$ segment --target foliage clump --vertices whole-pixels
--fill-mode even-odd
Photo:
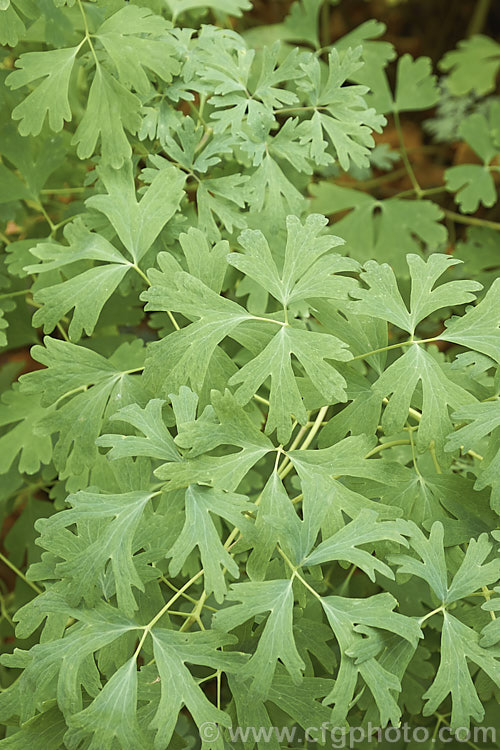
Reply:
[[[368,21],[333,42],[323,34],[331,4],[317,0],[295,0],[282,24],[246,29],[249,0],[168,1],[0,0],[1,87],[0,130],[0,345],[5,354],[0,371],[0,500],[6,521],[1,558],[18,579],[1,588],[3,747],[129,750],[192,747],[207,722],[221,729],[200,738],[204,747],[253,746],[228,740],[228,727],[398,726],[400,722],[454,730],[495,721],[499,689],[500,478],[500,296],[498,236],[499,100],[494,96],[500,46],[486,35],[474,35],[443,56],[439,83],[428,57],[397,56],[378,21]],[[405,126],[416,114],[445,149],[458,137],[464,160],[443,165],[440,184],[426,184],[405,141]],[[7,359],[33,345],[30,360]],[[395,148],[384,137],[392,128],[399,140]]]

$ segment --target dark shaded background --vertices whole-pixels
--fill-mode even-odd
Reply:
[[[408,52],[415,56],[427,55],[436,63],[446,51],[454,48],[458,42],[473,33],[483,33],[497,39],[500,34],[500,0],[342,0],[340,5],[331,7],[329,15],[330,38],[332,42],[370,18],[374,18],[387,24],[387,32],[382,38],[394,44],[399,55]],[[246,15],[247,21],[256,25],[269,24],[281,22],[287,14],[293,0],[253,0],[254,9]]]

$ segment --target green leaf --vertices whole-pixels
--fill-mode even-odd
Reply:
[[[252,467],[275,447],[271,442],[250,419],[247,413],[239,406],[230,392],[226,390],[224,394],[212,390],[211,397],[213,408],[208,407],[196,421],[187,421],[180,424],[176,444],[185,449],[190,449],[185,454],[182,462],[164,464],[154,472],[161,479],[169,480],[169,486],[173,488],[182,488],[194,483],[209,484],[233,493]],[[222,455],[209,455],[221,446],[236,446],[242,450],[234,452],[226,452]]]
[[[486,114],[474,113],[465,118],[461,123],[459,129],[459,134],[477,154],[485,164],[489,164],[499,150],[498,137],[496,129],[496,122],[499,111],[499,107],[497,102],[492,102],[486,116]]]
[[[396,464],[378,460],[365,458],[375,441],[365,435],[358,435],[349,437],[326,449],[288,451],[288,454],[300,478],[304,497],[303,503],[305,507],[310,506],[309,514],[317,523],[322,525],[323,533],[330,536],[345,525],[345,513],[353,520],[365,509],[376,511],[382,518],[393,518],[400,513],[393,508],[380,502],[375,502],[349,488],[342,479],[344,475],[348,477],[365,477],[384,485],[396,484],[399,480],[400,475]]]
[[[108,563],[114,582],[118,605],[123,611],[130,612],[138,607],[132,591],[133,587],[143,591],[144,585],[134,564],[133,555],[136,550],[134,538],[146,506],[155,494],[137,491],[113,495],[105,495],[95,492],[80,492],[67,498],[72,507],[49,518],[38,521],[36,526],[42,535],[39,541],[41,546],[62,558],[56,567],[56,574],[72,580],[72,594],[77,604],[82,597],[91,604],[95,602],[100,579]],[[100,529],[91,545],[86,544],[86,530],[89,523],[96,522],[93,527]],[[75,524],[79,533],[73,534],[67,528]],[[82,568],[86,571],[85,578],[80,577]]]
[[[46,409],[40,405],[40,393],[29,395],[19,392],[19,385],[14,385],[12,390],[3,392],[0,407],[0,427],[10,425],[9,429],[0,436],[0,474],[6,474],[19,454],[18,468],[20,473],[34,474],[39,471],[41,464],[48,464],[52,456],[52,443],[49,436],[38,437],[34,440],[33,435],[37,425],[42,417],[46,414]]]
[[[197,321],[174,333],[167,339],[157,342],[151,347],[145,374],[146,380],[157,392],[168,378],[168,389],[174,391],[189,383],[197,393],[201,390],[216,348],[228,336],[233,336],[236,327],[253,317],[243,307],[208,288],[202,281],[184,272],[180,272],[173,258],[162,252],[157,259],[162,271],[151,269],[149,275],[152,285],[142,296],[147,301],[146,310],[156,310],[180,312],[187,317]]]
[[[246,59],[241,56],[232,66],[224,69],[225,87],[217,86],[216,94],[234,92],[233,96],[213,96],[210,101],[219,110],[211,116],[218,122],[214,129],[218,131],[225,131],[229,126],[234,134],[243,130],[244,115],[248,114],[247,121],[251,127],[260,129],[264,126],[271,126],[274,120],[271,110],[285,104],[289,105],[297,102],[296,94],[285,88],[282,84],[301,74],[297,64],[298,50],[292,49],[284,56],[280,55],[281,45],[277,42],[271,46],[263,49],[261,67],[258,79],[252,76],[253,51],[249,51]],[[222,78],[220,69],[215,68],[212,74],[212,80],[217,81]],[[242,73],[249,87],[241,87]],[[228,105],[235,105],[230,109],[221,109]],[[249,97],[248,88],[253,92]]]
[[[279,42],[263,50],[261,70],[257,71],[253,66],[255,55],[254,50],[247,50],[241,40],[218,40],[216,35],[207,33],[205,37],[205,44],[201,45],[198,62],[202,67],[203,90],[208,89],[211,104],[216,108],[211,116],[216,133],[232,132],[233,136],[242,135],[245,141],[255,142],[254,138],[250,139],[245,124],[257,130],[258,135],[264,136],[275,120],[273,109],[285,104],[289,105],[298,102],[297,95],[281,84],[303,74],[297,64],[298,50],[291,50],[284,59],[280,60],[280,46]],[[258,150],[262,158],[262,148]]]
[[[263,580],[271,558],[279,541],[284,551],[289,555],[294,554],[296,559],[301,559],[310,549],[315,540],[318,530],[316,526],[310,531],[310,524],[301,524],[276,469],[269,478],[262,492],[255,525],[255,543],[249,557],[246,568],[249,577],[254,580]]]
[[[24,183],[9,169],[4,165],[0,163],[0,203],[8,203],[15,200],[22,199],[30,199],[31,197],[30,192]]]
[[[89,231],[78,222],[67,227],[64,233],[70,244],[69,249],[56,243],[43,243],[36,246],[31,252],[43,262],[25,267],[28,273],[45,273],[60,269],[65,273],[73,273],[72,264],[83,261],[98,261],[103,263],[57,284],[40,289],[35,295],[36,301],[43,303],[43,307],[34,314],[34,325],[42,323],[46,332],[51,331],[62,317],[71,309],[76,308],[69,327],[69,335],[72,340],[79,340],[84,330],[89,336],[93,331],[105,304],[120,284],[131,267],[135,267],[149,249],[166,223],[170,220],[176,211],[183,193],[184,176],[173,167],[158,174],[146,191],[140,202],[136,201],[131,165],[127,164],[121,171],[102,168],[99,173],[109,194],[90,197],[88,204],[106,215],[132,259],[132,263],[104,237]],[[167,184],[169,188],[169,197],[166,201],[162,193]],[[88,285],[92,285],[93,293],[89,300]]]
[[[72,119],[68,93],[71,76],[77,53],[84,42],[75,47],[39,52],[31,52],[25,53],[19,58],[17,66],[19,69],[10,74],[6,83],[14,90],[27,85],[41,78],[45,79],[11,112],[13,119],[20,120],[19,129],[21,135],[37,135],[41,132],[47,113],[50,128],[56,132],[62,129],[65,122]]]
[[[321,431],[318,440],[318,447],[322,448],[330,446],[341,440],[349,433],[356,435],[361,434],[374,435],[380,422],[381,405],[379,399],[372,391],[370,382],[363,378],[363,382],[354,382],[354,375],[352,381],[348,377],[348,385],[347,392],[349,403],[329,419],[327,423]],[[370,364],[376,364],[371,359]]]
[[[67,726],[62,715],[57,706],[52,707],[37,715],[23,725],[19,730],[0,741],[0,746],[9,750],[24,750],[24,748],[29,747],[33,750],[46,750],[47,747],[61,747]]]
[[[211,247],[203,233],[192,226],[187,232],[180,235],[179,239],[187,264],[189,273],[199,279],[208,287],[217,293],[221,291],[226,273],[227,267],[226,259],[230,244],[225,240],[218,242]]]
[[[14,653],[2,656],[2,661],[10,666],[24,668],[21,677],[6,691],[0,697],[0,716],[9,710],[11,701],[15,702],[15,712],[23,722],[34,716],[39,704],[44,701],[56,699],[61,710],[65,716],[74,714],[82,709],[82,687],[89,696],[95,697],[101,688],[101,680],[93,656],[95,652],[126,634],[139,628],[136,624],[108,605],[101,603],[91,610],[67,610],[68,615],[79,617],[79,621],[68,628],[64,637],[45,643],[36,644],[29,652],[16,649]],[[33,690],[34,685],[38,686],[38,691]]]
[[[67,612],[68,605],[64,595],[64,584],[59,583],[52,586],[27,603],[17,611],[15,616],[16,626],[16,635],[20,638],[26,638],[31,635],[44,623],[41,640],[46,641],[53,640],[60,638],[66,628],[68,619]],[[37,580],[37,564],[35,563],[30,571],[30,580]],[[42,513],[37,517],[42,517]]]
[[[246,404],[270,376],[271,380],[269,400],[270,404],[268,418],[266,424],[266,434],[272,433],[276,429],[279,442],[285,443],[291,435],[291,417],[295,417],[302,425],[307,421],[307,414],[292,366],[291,355],[295,356],[319,391],[325,402],[329,403],[346,400],[345,387],[345,380],[326,360],[346,361],[352,358],[344,343],[334,336],[282,326],[278,332],[260,354],[244,366],[230,378],[229,385],[240,385],[235,394],[239,403]]]
[[[446,186],[449,191],[455,193],[455,200],[459,205],[461,213],[474,213],[478,208],[480,204],[489,207],[493,206],[497,200],[497,196],[494,182],[491,173],[487,167],[473,164],[469,164],[452,167],[445,172]]]
[[[261,741],[257,744],[261,748],[267,747],[276,750],[280,747],[271,718],[275,716],[275,706],[282,711],[301,727],[306,730],[310,727],[312,722],[319,728],[325,722],[329,722],[330,712],[325,706],[321,705],[317,699],[325,695],[331,685],[330,681],[322,678],[304,678],[299,686],[291,684],[285,670],[279,666],[275,676],[266,703],[256,700],[248,701],[248,684],[236,675],[230,675],[229,682],[236,707],[238,723],[242,727],[261,727],[268,732],[262,734]],[[285,732],[289,727],[283,727],[283,739],[287,739]],[[249,739],[245,746],[249,748],[253,741]],[[326,631],[330,630],[325,626]]]
[[[414,60],[408,53],[399,58],[398,63],[394,109],[398,111],[427,109],[434,106],[439,101],[439,91],[436,84],[436,77],[431,74],[431,58],[423,57]]]
[[[484,627],[482,631],[482,636],[480,642],[480,646],[487,647],[498,644],[500,638],[500,622],[499,618],[495,616],[495,618]],[[485,601],[481,608],[485,610],[494,613],[499,611],[500,598],[493,598],[495,599]],[[495,587],[495,592],[500,594],[499,587]],[[494,531],[495,538],[498,538]]]
[[[319,43],[318,30],[319,14],[322,4],[322,0],[299,0],[291,5],[290,11],[284,22],[284,28],[289,39],[308,42],[317,48],[321,45]]]
[[[188,556],[196,546],[199,550],[202,564],[204,569],[205,587],[207,594],[213,593],[217,601],[222,602],[227,589],[224,574],[224,568],[235,578],[239,577],[239,567],[220,541],[220,535],[210,514],[220,516],[242,531],[243,535],[252,530],[252,526],[242,514],[250,512],[253,507],[244,496],[223,492],[222,490],[191,485],[185,492],[185,522],[181,534],[166,555],[172,558],[170,565],[170,573],[174,576],[178,575]]]
[[[406,555],[391,555],[391,560],[399,565],[399,572],[417,576],[427,582],[442,603],[448,605],[473,593],[482,587],[497,581],[500,574],[500,560],[493,560],[483,565],[490,554],[493,546],[487,534],[481,534],[477,540],[471,539],[461,563],[449,586],[448,581],[447,570],[443,540],[444,536],[443,523],[435,522],[432,526],[428,539],[412,520],[409,525],[410,546],[420,557],[421,561]]]
[[[260,166],[256,169],[246,187],[248,197],[247,201],[253,213],[259,216],[258,226],[262,226],[261,213],[267,214],[266,221],[270,229],[275,226],[276,217],[280,217],[283,221],[289,214],[301,214],[305,207],[305,201],[302,195],[288,178],[276,160],[272,158],[270,154],[266,154]]]
[[[65,315],[74,308],[74,312],[69,327],[69,335],[72,340],[78,340],[84,331],[89,335],[93,332],[105,303],[115,291],[124,278],[132,264],[114,247],[104,237],[88,231],[80,223],[66,227],[65,234],[70,247],[51,242],[40,243],[31,250],[32,254],[43,262],[24,267],[27,273],[45,274],[62,268],[65,274],[72,274],[72,264],[83,261],[98,261],[102,263],[58,283],[43,287],[34,293],[35,300],[43,305],[34,315],[33,322],[35,326],[43,325],[45,332],[50,332]],[[90,285],[93,291],[91,296],[87,293]]]
[[[142,369],[143,355],[141,346],[123,344],[109,360],[88,348],[45,337],[45,348],[38,346],[32,349],[32,357],[47,367],[26,375],[22,382],[22,392],[31,396],[42,393],[42,406],[52,406],[38,417],[34,431],[41,438],[58,433],[59,437],[54,447],[54,461],[62,477],[70,477],[74,487],[80,480],[84,482],[98,455],[95,443],[105,418],[121,407],[142,398],[142,391],[133,375],[126,370]]]
[[[186,662],[232,672],[241,664],[242,657],[236,653],[226,653],[217,649],[235,641],[232,637],[212,631],[191,633],[183,633],[156,628],[151,633],[153,641],[154,655],[161,683],[161,697],[155,714],[149,726],[156,730],[155,748],[164,748],[169,744],[176,725],[179,713],[184,706],[189,711],[198,727],[208,724],[231,726],[228,714],[214,706],[208,699],[194,677],[186,666]]]
[[[373,107],[378,113],[385,113],[392,110],[392,95],[387,80],[385,69],[388,63],[395,58],[396,54],[393,45],[385,41],[372,41],[384,35],[386,31],[385,24],[374,19],[369,19],[335,41],[335,46],[340,52],[349,47],[355,48],[361,45],[363,65],[350,74],[351,80],[369,88],[365,98],[368,106]]]
[[[293,612],[294,598],[291,580],[276,580],[270,581],[233,584],[226,599],[240,603],[221,610],[214,615],[213,624],[215,628],[230,631],[260,613],[270,612],[267,621],[261,634],[255,652],[245,666],[245,675],[251,679],[251,694],[263,699],[268,696],[278,660],[284,664],[294,684],[299,685],[305,665],[298,653],[293,634]]]
[[[500,446],[497,441],[500,434],[500,400],[473,404],[460,408],[452,417],[460,423],[470,422],[448,436],[446,449],[450,451],[459,449],[465,451],[478,447],[487,434],[491,436],[490,446],[487,454],[481,463],[474,489],[480,490],[489,485],[493,487],[491,506],[496,511],[500,511],[500,486],[498,469],[500,468]]]
[[[498,724],[500,573],[498,517],[500,510],[500,344],[498,232],[494,228],[500,137],[500,103],[494,95],[500,45],[485,36],[473,36],[441,62],[447,73],[437,87],[430,60],[396,53],[380,20],[366,20],[367,3],[357,3],[348,33],[339,32],[338,0],[289,0],[272,23],[275,3],[262,3],[235,25],[250,0],[95,0],[0,0],[0,244],[0,474],[1,571],[0,748],[194,750],[278,750],[283,745],[345,744],[348,728],[371,729],[358,744],[368,749],[374,727],[391,725],[384,746],[408,725],[427,727],[440,748],[439,730],[479,724],[479,739]],[[401,130],[422,191],[408,189],[408,160],[394,144]],[[439,143],[420,154],[419,126]],[[452,202],[468,215],[454,237]],[[410,4],[398,3],[397,17],[412,21]],[[475,158],[453,158],[456,142]],[[40,330],[54,331],[40,347]]]
[[[198,208],[198,224],[200,229],[207,234],[208,238],[214,241],[221,240],[221,233],[218,223],[231,233],[236,229],[241,229],[247,225],[240,209],[244,208],[247,200],[249,176],[235,174],[222,177],[201,180],[198,185],[196,196]]]
[[[111,75],[99,64],[96,68],[95,75],[90,87],[87,108],[75,132],[72,142],[77,148],[77,154],[80,159],[86,159],[94,153],[99,141],[103,161],[115,168],[120,168],[125,161],[131,158],[132,150],[125,130],[132,134],[137,133],[141,125],[140,108],[140,100]]]
[[[434,444],[439,459],[447,460],[443,451],[445,439],[452,428],[449,409],[455,410],[460,407],[473,402],[474,398],[469,392],[449,379],[436,359],[421,346],[417,344],[411,344],[403,355],[387,368],[373,385],[373,389],[382,399],[391,396],[382,416],[382,425],[387,434],[396,433],[403,428],[408,418],[408,412],[414,400],[416,387],[421,383],[422,393],[422,414],[416,439],[417,448],[422,451]]]
[[[451,267],[461,262],[444,254],[433,253],[426,262],[416,255],[409,254],[406,258],[410,273],[411,285],[410,307],[408,311],[399,290],[394,272],[388,264],[379,265],[374,260],[366,263],[360,277],[369,288],[358,288],[351,291],[349,295],[358,299],[353,308],[358,313],[386,320],[413,335],[417,324],[437,310],[473,301],[475,296],[470,293],[481,289],[481,284],[473,281],[450,281],[435,288],[436,281]]]
[[[6,313],[12,312],[16,307],[14,299],[10,298],[8,292],[4,294],[0,294],[0,348],[7,345],[7,336],[5,332],[8,327],[8,320],[4,317]],[[0,273],[0,290],[8,286],[10,282],[4,275]],[[1,178],[1,169],[0,171],[0,180]]]
[[[49,177],[64,164],[67,153],[66,140],[64,134],[54,137],[53,133],[49,137],[41,135],[36,139],[21,136],[12,122],[7,122],[1,129],[1,152],[19,172],[23,179],[25,184],[21,183],[13,171],[2,165],[1,196],[3,200],[12,200],[18,196],[27,200],[39,199],[40,191],[45,185]],[[32,238],[29,245],[33,246]]]
[[[163,228],[174,215],[184,194],[185,175],[173,166],[156,173],[152,181],[143,194],[140,201],[137,202],[131,162],[127,162],[125,166],[120,170],[103,167],[98,172],[108,194],[95,195],[87,200],[87,205],[105,214],[136,265],[151,247]]]
[[[164,136],[164,149],[170,158],[180,164],[184,169],[188,169],[199,174],[206,174],[209,168],[220,163],[222,154],[230,154],[232,150],[232,138],[226,135],[212,134],[210,139],[204,136],[204,130],[200,122],[196,123],[189,115],[182,119],[178,129]],[[152,155],[151,163],[160,168],[164,168],[169,163],[161,157]]]
[[[69,728],[66,738],[67,746],[71,749],[79,747],[83,740],[90,738],[89,750],[98,750],[104,741],[109,749],[119,747],[125,750],[145,750],[148,746],[139,726],[136,714],[137,692],[137,667],[135,658],[131,658],[115,672],[88,708],[72,716],[69,720]]]
[[[167,0],[167,3],[175,17],[179,16],[180,14],[194,9],[205,8],[209,8],[233,15],[237,16],[241,16],[243,10],[247,10],[252,7],[250,0]]]
[[[245,252],[241,254],[232,253],[226,257],[228,262],[246,275],[263,285],[265,289],[285,306],[308,297],[343,297],[352,283],[351,279],[332,275],[339,272],[354,271],[358,266],[353,260],[336,255],[326,255],[333,248],[343,243],[339,238],[331,235],[321,235],[327,223],[326,217],[319,215],[309,215],[303,225],[298,217],[292,216],[287,217],[287,240],[284,259],[283,270],[279,271],[265,236],[258,230],[246,230],[238,239]]]
[[[319,164],[329,164],[334,160],[325,150],[329,143],[323,140],[323,134],[329,139],[342,169],[347,171],[351,162],[359,167],[366,167],[369,163],[369,153],[374,144],[371,130],[379,132],[385,123],[385,118],[367,107],[363,97],[368,91],[368,87],[356,85],[344,85],[363,64],[361,60],[361,46],[354,49],[348,48],[341,57],[336,49],[331,50],[328,59],[328,78],[322,83],[320,64],[316,56],[312,56],[301,65],[307,77],[300,84],[300,88],[307,92],[308,101],[315,110],[311,120],[303,121],[303,144],[309,144],[312,158]]]
[[[142,95],[149,92],[150,84],[145,68],[153,73],[166,83],[170,83],[174,75],[179,74],[180,66],[176,58],[176,52],[174,44],[167,34],[170,25],[160,15],[154,15],[149,8],[130,5],[122,8],[108,18],[99,28],[95,36],[101,43],[116,67],[119,80],[124,86],[132,88]]]
[[[493,546],[488,539],[488,534],[482,534],[476,539],[471,539],[460,567],[454,576],[447,595],[447,603],[452,602],[465,597],[482,587],[486,587],[497,581],[500,576],[500,560],[492,560],[487,563],[483,564],[490,554]]]
[[[440,665],[434,681],[423,697],[427,700],[423,710],[424,716],[429,716],[434,712],[447,696],[451,694],[452,708],[450,724],[452,730],[462,727],[470,727],[470,718],[479,723],[484,719],[484,709],[479,699],[476,687],[469,672],[468,661],[472,662],[485,672],[496,685],[500,685],[500,664],[495,655],[479,645],[479,637],[476,632],[462,623],[455,617],[445,611],[441,643],[441,656]]]
[[[112,448],[107,454],[108,459],[113,460],[131,456],[145,456],[161,460],[174,461],[180,460],[180,456],[174,442],[165,424],[162,414],[162,408],[165,403],[163,399],[151,399],[142,410],[136,402],[125,407],[112,415],[111,420],[128,423],[143,433],[144,437],[118,434],[106,434],[99,437],[95,443],[99,446]]]
[[[446,185],[448,190],[456,193],[455,199],[463,213],[472,213],[476,211],[480,203],[488,207],[493,206],[497,198],[494,180],[488,166],[500,148],[493,140],[494,124],[490,115],[490,123],[483,114],[474,113],[461,122],[459,133],[484,162],[484,166],[476,164],[466,164],[449,168],[445,172]],[[498,108],[492,107],[489,114],[498,117]]]
[[[311,209],[330,215],[348,209],[353,209],[335,223],[335,232],[346,241],[350,255],[362,262],[375,257],[381,262],[388,262],[400,276],[405,274],[406,270],[404,262],[406,254],[420,252],[423,245],[434,250],[445,242],[447,235],[445,227],[439,222],[443,215],[441,209],[435,203],[425,200],[414,201],[395,198],[380,201],[367,193],[326,182],[320,182],[309,187],[313,198]]]
[[[475,306],[470,306],[462,317],[454,317],[445,322],[446,330],[440,334],[440,338],[480,352],[500,363],[500,311],[497,301],[500,290],[500,279],[496,279],[482,300]]]
[[[169,394],[170,399],[177,424],[178,436],[177,434],[178,443],[182,446],[179,437],[187,424],[196,420],[197,409],[198,405],[198,396],[186,386],[182,386],[179,390],[179,394]],[[215,392],[211,395],[215,396]]]
[[[383,371],[386,364],[387,355],[385,349],[388,344],[388,325],[379,319],[356,314],[354,305],[335,301],[324,301],[316,298],[312,303],[315,316],[325,331],[336,335],[347,343],[353,354],[360,359],[368,352],[372,352],[369,360],[374,370],[379,373]],[[362,391],[367,392],[370,388],[371,382],[354,368],[349,367],[348,386],[349,397]],[[356,432],[367,432],[366,430]],[[335,420],[337,415],[332,418]]]
[[[132,154],[125,130],[135,134],[140,126],[140,99],[129,91],[130,86],[143,95],[149,91],[150,83],[144,71],[145,67],[168,83],[179,70],[179,64],[175,57],[175,44],[165,35],[169,25],[160,17],[153,15],[149,9],[132,6],[120,9],[104,22],[95,36],[100,41],[118,73],[118,80],[106,70],[95,55],[96,69],[90,88],[87,106],[73,139],[79,158],[85,158],[93,154],[100,137],[103,160],[117,168]],[[86,40],[74,47],[49,51],[24,53],[19,60],[19,69],[9,76],[8,85],[15,90],[41,78],[45,79],[14,109],[13,118],[21,120],[19,128],[22,135],[40,134],[47,112],[50,129],[59,131],[72,117],[69,101],[69,89],[76,56]]]
[[[356,649],[363,641],[361,633],[366,632],[362,627],[379,628],[396,633],[399,637],[407,640],[415,650],[418,639],[422,635],[418,624],[413,620],[393,612],[397,602],[390,594],[385,593],[362,599],[354,599],[332,596],[322,598],[321,603],[331,627],[339,643],[342,654],[340,668],[337,674],[335,685],[323,702],[334,705],[331,721],[333,725],[338,725],[347,713],[352,700],[360,677],[371,691],[379,710],[381,724],[385,726],[389,720],[394,725],[398,724],[401,711],[394,696],[401,691],[401,684],[397,677],[386,669],[373,657],[355,659]]]
[[[364,571],[371,579],[375,581],[375,570],[391,578],[395,576],[387,565],[365,550],[356,548],[361,544],[371,544],[384,540],[389,540],[407,546],[407,542],[402,534],[406,534],[406,523],[402,521],[383,521],[377,522],[377,515],[374,511],[366,509],[361,512],[359,516],[320,544],[301,563],[306,566],[318,565],[328,561],[341,560],[349,562]]]
[[[489,493],[474,491],[474,481],[457,474],[437,474],[423,467],[421,460],[418,474],[413,469],[408,469],[402,473],[400,482],[383,488],[380,498],[385,504],[402,509],[404,518],[410,518],[428,530],[436,519],[442,522],[445,530],[445,542],[447,546],[468,542],[471,537],[490,530],[491,526],[495,524],[494,516],[489,509]]]
[[[477,34],[468,39],[459,42],[458,49],[446,53],[440,63],[440,68],[448,73],[447,84],[454,95],[458,96],[473,92],[480,96],[490,93],[494,90],[496,77],[500,64],[500,45],[492,39],[483,35]]]
[[[410,522],[410,536],[412,548],[416,551],[423,562],[408,556],[396,555],[391,559],[400,565],[399,571],[420,577],[427,582],[441,601],[446,601],[448,589],[447,574],[443,542],[444,534],[443,525],[439,522],[434,522],[428,539],[414,523]]]
[[[36,293],[36,301],[43,305],[35,314],[33,321],[34,326],[43,325],[44,332],[51,332],[65,315],[74,308],[74,312],[68,331],[71,340],[75,341],[82,337],[83,330],[88,336],[93,332],[103,308],[109,298],[115,291],[123,280],[131,264],[119,262],[97,266],[66,281],[43,289]],[[51,251],[47,246],[41,249],[39,245],[37,249],[40,254]],[[88,293],[89,286],[93,291],[90,304]],[[38,273],[49,269],[37,267]],[[112,260],[110,254],[107,259]]]
[[[7,0],[6,7],[0,7],[0,45],[8,45],[13,47],[17,45],[21,37],[23,37],[26,31],[25,26],[12,4]]]

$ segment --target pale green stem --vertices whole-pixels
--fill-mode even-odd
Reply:
[[[393,448],[391,447],[402,445],[410,445],[411,441],[408,439],[402,439],[400,440],[396,440],[383,443],[377,446],[370,451],[365,456],[366,459],[386,449]]]
[[[63,338],[66,342],[69,342],[70,340],[68,335],[61,323],[58,322],[56,325],[57,328],[61,334]]]
[[[486,22],[490,9],[491,0],[477,0],[475,9],[469,24],[467,31],[467,37],[469,38],[477,34],[480,34]]]
[[[422,190],[416,178],[414,171],[407,154],[399,116],[399,112],[395,109],[393,113],[394,117],[394,121],[401,147],[401,156],[411,182],[417,197],[421,197]]]
[[[201,594],[200,598],[194,607],[192,612],[189,618],[185,620],[180,629],[180,632],[184,632],[189,629],[194,622],[197,622],[201,630],[206,630],[201,619],[201,613],[205,602],[208,596],[205,590]]]
[[[446,192],[448,189],[444,186],[436,186],[436,187],[425,189],[420,189],[419,194],[418,192],[419,197],[423,197],[441,193]],[[391,199],[398,199],[415,194],[417,191],[413,188],[411,189],[405,190],[392,196],[391,195]]]
[[[414,447],[413,435],[411,431],[410,430],[409,434],[411,449],[412,455],[412,459],[415,470],[419,477],[422,477],[421,473],[419,470],[416,459],[415,446]]]
[[[82,17],[84,26],[85,35],[85,39],[88,43],[92,53],[96,66],[99,66],[99,62],[92,42],[86,14],[81,0],[77,0]]]
[[[144,366],[139,367],[135,368],[125,371],[122,372],[122,375],[131,374],[138,373],[136,372],[141,372],[144,370]]]
[[[478,460],[484,460],[484,457],[473,450],[471,449],[465,452],[472,457],[477,459]],[[463,450],[465,446],[461,446],[459,450]]]
[[[133,657],[137,657],[140,652],[145,641],[148,635],[156,623],[167,613],[170,608],[182,595],[192,585],[204,574],[204,570],[202,568],[174,594],[153,618],[143,629],[144,631]]]
[[[317,599],[321,601],[321,597],[307,582],[298,572],[298,568],[294,565],[283,551],[278,545],[277,550],[292,571],[292,579],[297,578]]]
[[[496,230],[500,230],[500,223],[478,218],[477,217],[467,216],[445,209],[441,209],[444,211],[445,216],[459,223],[476,226],[482,226]]]
[[[419,619],[419,623],[420,625],[428,619],[430,618],[434,615],[440,612],[444,612],[445,608],[444,604],[439,607],[429,612],[424,616],[420,618]]]
[[[259,394],[254,394],[253,398],[260,403],[265,404],[263,405],[269,406],[270,404],[270,402],[266,399],[258,395]]]
[[[487,586],[482,586],[481,592],[487,602],[489,602],[491,598],[491,593]],[[496,620],[496,616],[494,611],[490,611],[490,616],[492,620]]]
[[[302,444],[299,448],[299,450],[306,450],[321,427],[329,406],[328,405],[323,407],[319,410],[318,414]],[[286,455],[286,459],[283,463],[278,474],[281,480],[283,480],[293,468],[293,464],[288,462],[291,460]],[[294,450],[295,443],[300,439],[304,433],[303,431],[307,430],[307,424],[299,433],[296,439],[289,450]]]
[[[56,225],[55,225],[42,204],[40,203],[41,204],[37,204],[37,208],[42,214],[49,225],[52,234],[55,231]]]
[[[329,407],[328,405],[322,407],[319,411],[317,416],[307,436],[302,444],[298,450],[306,450],[323,424],[324,417],[325,417]]]
[[[432,440],[429,445],[429,449],[435,469],[437,474],[442,474],[442,472],[441,468],[437,459],[435,447],[435,442],[436,441]]]
[[[0,299],[15,297],[20,296],[24,296],[32,290],[29,289],[26,289],[22,290],[8,293],[0,294]]]
[[[8,567],[21,579],[38,594],[43,593],[41,589],[34,583],[27,578],[24,573],[20,570],[6,557],[0,552],[0,560]]]
[[[172,590],[177,593],[180,592],[178,588],[166,578],[163,576],[159,579],[162,581]],[[183,591],[182,597],[191,603],[196,604],[198,600],[188,594]],[[205,609],[215,613],[219,610],[215,608],[205,604]]]
[[[83,192],[90,189],[89,186],[84,186],[82,187],[55,188],[49,188],[40,190],[40,194],[45,195],[43,194],[51,195],[49,194],[58,195],[71,195],[74,193]]]
[[[251,319],[254,320],[266,322],[267,322],[283,327],[287,327],[289,323],[276,320],[258,316],[253,316],[252,314]]]
[[[361,359],[364,359],[369,356],[394,349],[415,344],[422,344],[434,342],[439,340],[439,337],[431,337],[431,338],[420,340],[409,340],[395,344],[390,345],[373,350],[354,357],[348,362],[350,362]]]
[[[374,178],[368,180],[360,181],[356,183],[358,189],[368,189],[377,187],[385,183],[392,182],[402,177],[407,173],[406,168],[402,167],[387,174]],[[352,183],[339,181],[336,181],[335,184],[343,187],[343,186],[352,188]]]
[[[137,264],[128,264],[137,272],[150,288],[151,284],[149,279],[146,274],[141,270]],[[172,312],[170,311],[166,311],[173,325],[176,330],[180,330],[180,326],[178,324]]]

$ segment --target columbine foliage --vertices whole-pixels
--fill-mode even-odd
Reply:
[[[27,375],[14,361],[0,369],[0,499],[7,522],[3,545],[17,583],[0,594],[4,643],[0,719],[7,728],[0,747],[129,750],[191,747],[206,722],[260,727],[422,723],[466,727],[494,711],[500,686],[498,516],[500,512],[500,306],[498,224],[469,214],[497,203],[499,102],[490,97],[500,60],[498,44],[478,34],[442,58],[444,96],[431,128],[443,141],[457,118],[472,163],[449,166],[439,187],[421,188],[403,144],[400,113],[433,109],[441,96],[428,58],[397,60],[394,92],[386,72],[395,55],[381,24],[371,20],[325,48],[319,29],[322,0],[295,0],[283,24],[241,33],[228,24],[251,8],[248,0],[140,2],[0,1],[0,41],[3,63],[0,116],[0,346],[6,351],[33,345]],[[380,200],[372,170],[390,172],[405,167],[412,188]],[[398,152],[374,144],[390,118],[401,138]],[[475,223],[451,256],[447,231]],[[226,735],[215,732],[202,745],[223,750]]]

